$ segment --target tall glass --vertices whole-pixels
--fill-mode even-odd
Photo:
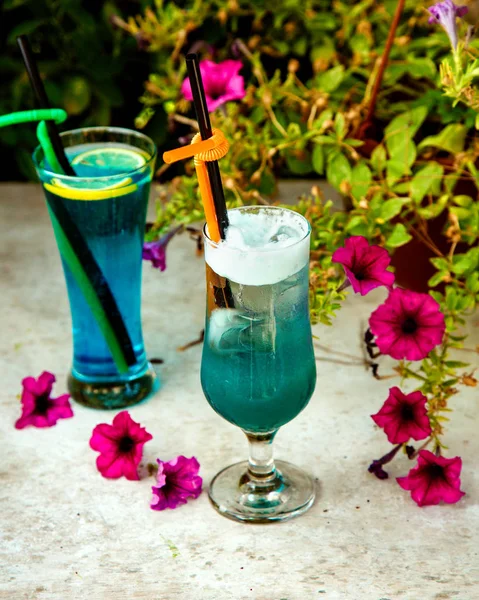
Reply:
[[[296,417],[307,405],[314,390],[316,379],[316,370],[308,305],[310,230],[308,221],[293,211],[272,207],[244,207],[229,211],[230,221],[234,227],[239,217],[248,219],[248,236],[255,237],[253,247],[230,247],[229,242],[217,244],[209,238],[206,227],[204,231],[207,293],[207,314],[201,370],[202,388],[209,403],[218,414],[244,431],[249,442],[250,460],[229,466],[216,475],[209,488],[210,501],[221,514],[240,521],[261,522],[284,520],[302,513],[312,505],[315,495],[314,479],[293,465],[283,461],[273,461],[272,442],[279,428]],[[277,243],[293,231],[296,237],[287,246]],[[265,225],[269,232],[263,244]]]
[[[146,357],[143,341],[140,315],[142,252],[148,198],[156,154],[155,145],[148,137],[128,129],[97,127],[64,132],[61,137],[68,158],[77,174],[77,178],[51,172],[42,150],[39,146],[32,156],[43,187],[64,270],[71,311],[73,334],[73,363],[68,382],[69,391],[76,401],[95,408],[117,408],[129,406],[142,400],[158,388],[158,380]]]

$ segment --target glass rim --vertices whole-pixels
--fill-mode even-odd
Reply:
[[[92,127],[83,127],[65,131],[60,133],[60,138],[75,134],[82,132],[97,132],[106,131],[119,134],[128,135],[132,135],[144,140],[152,145],[153,152],[143,165],[133,170],[127,171],[113,175],[89,177],[83,177],[67,175],[62,173],[56,173],[40,166],[36,156],[41,152],[44,159],[43,147],[39,144],[36,146],[32,154],[32,158],[35,168],[39,174],[46,175],[47,177],[58,178],[65,181],[78,182],[101,181],[107,183],[110,181],[118,181],[118,179],[133,175],[142,171],[149,165],[155,162],[158,152],[156,145],[151,138],[142,133],[132,129],[118,127],[102,126],[96,126]]]
[[[233,247],[228,247],[228,251],[244,253],[245,252],[262,254],[279,252],[283,252],[293,248],[308,238],[311,234],[312,230],[311,223],[301,214],[291,209],[279,206],[253,205],[244,206],[232,208],[227,212],[246,210],[252,209],[280,211],[293,214],[305,222],[307,227],[305,233],[300,238],[290,245],[277,248],[252,248],[244,249]],[[206,243],[215,248],[220,247],[222,241],[216,242],[210,238],[207,232],[207,223],[205,223],[202,229],[203,237]]]

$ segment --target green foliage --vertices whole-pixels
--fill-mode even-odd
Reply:
[[[476,385],[472,375],[457,373],[468,365],[450,358],[451,351],[462,346],[464,338],[459,332],[465,318],[479,303],[479,210],[477,200],[479,147],[468,134],[476,119],[474,103],[447,92],[445,96],[437,89],[437,65],[444,58],[441,75],[451,77],[451,64],[445,57],[449,47],[445,34],[427,25],[427,14],[420,3],[409,0],[397,31],[374,114],[373,134],[366,140],[361,129],[377,74],[376,57],[382,53],[396,2],[307,0],[301,3],[279,0],[274,7],[262,0],[188,0],[180,4],[159,0],[142,15],[122,24],[125,30],[146,40],[156,59],[156,68],[145,85],[144,108],[136,123],[142,127],[157,113],[165,115],[171,131],[183,131],[192,108],[181,96],[180,87],[185,75],[182,56],[193,44],[203,57],[219,61],[236,56],[241,59],[248,92],[242,102],[229,103],[211,115],[213,125],[221,129],[231,142],[230,153],[220,162],[229,206],[274,202],[278,176],[321,176],[343,195],[349,208],[348,212],[333,212],[331,202],[325,202],[315,187],[310,197],[303,197],[296,209],[308,218],[312,226],[310,305],[312,322],[330,325],[346,294],[339,290],[345,273],[330,261],[333,252],[350,235],[361,235],[392,252],[416,238],[435,254],[431,261],[436,271],[428,283],[445,316],[447,329],[443,344],[418,364],[399,362],[398,374],[415,379],[427,397],[434,442],[440,448],[448,399],[456,393],[458,384]],[[204,218],[190,164],[183,175],[175,177],[158,206],[157,221],[149,234],[153,237],[179,222],[187,223]],[[428,226],[440,217],[445,221],[443,232],[448,248],[445,254],[437,248]],[[479,71],[474,63],[464,68],[462,92]],[[456,187],[466,182],[469,192],[463,193]]]
[[[16,45],[16,36],[27,33],[39,61],[39,68],[52,104],[67,111],[70,117],[63,128],[68,129],[86,125],[103,125],[112,124],[132,125],[137,109],[136,101],[149,68],[150,57],[146,54],[140,59],[137,42],[114,29],[110,21],[112,16],[120,14],[123,6],[128,7],[124,0],[109,0],[86,4],[80,0],[6,0],[0,10],[2,30],[9,32],[0,59],[0,74],[2,81],[0,93],[0,114],[34,108],[34,99]],[[36,142],[34,127],[3,128],[0,138],[2,156],[3,178],[35,178],[30,157]]]

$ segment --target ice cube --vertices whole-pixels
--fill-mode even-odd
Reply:
[[[209,325],[208,341],[212,349],[222,353],[266,352],[274,352],[275,348],[276,328],[275,320],[266,316],[252,316],[237,309],[216,309],[211,313]]]
[[[298,232],[293,228],[286,225],[281,225],[270,233],[270,236],[268,242],[279,243],[281,244],[281,247],[290,245],[299,239],[298,236]]]

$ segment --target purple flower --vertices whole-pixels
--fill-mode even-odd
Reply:
[[[189,496],[196,499],[201,494],[202,488],[202,479],[198,474],[200,466],[195,456],[189,459],[182,455],[170,461],[164,462],[157,458],[158,465],[157,486],[152,486],[153,498],[151,504],[152,509],[161,511],[167,508],[173,509],[181,505],[186,503]]]
[[[366,238],[362,236],[354,236],[345,240],[345,246],[337,249],[332,256],[332,262],[341,264],[345,271],[347,277],[352,286],[355,293],[359,293],[363,296],[372,290],[380,286],[385,286],[389,288],[393,285],[395,278],[394,274],[387,270],[391,260],[386,250],[378,246],[369,244]]]
[[[245,95],[244,82],[244,78],[238,74],[243,65],[241,61],[228,59],[218,64],[208,60],[201,61],[199,66],[203,81],[208,111],[213,112],[221,105],[229,101],[242,99]],[[191,86],[188,78],[183,81],[181,89],[183,96],[188,100],[193,100],[192,95]]]
[[[468,12],[468,8],[465,6],[458,7],[450,0],[443,0],[442,2],[438,2],[427,9],[432,16],[428,19],[430,24],[440,24],[447,34],[454,50],[456,50],[458,42],[458,37],[456,23],[456,17],[462,17]]]
[[[52,387],[56,379],[54,375],[48,372],[44,372],[36,379],[33,377],[27,377],[22,380],[23,390],[21,399],[22,407],[22,414],[15,424],[16,429],[21,429],[29,425],[40,428],[54,426],[59,419],[73,417],[73,412],[70,406],[69,395],[65,394],[55,398],[51,398]]]
[[[169,242],[184,226],[181,225],[163,235],[160,239],[150,242],[146,242],[143,244],[142,259],[151,261],[153,267],[159,269],[163,272],[166,268],[166,248]]]

